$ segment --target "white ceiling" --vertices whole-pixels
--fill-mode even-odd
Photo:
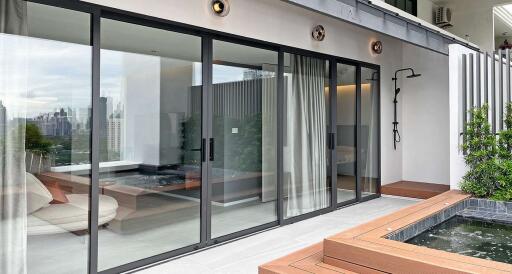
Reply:
[[[90,14],[74,11],[28,2],[27,13],[27,20],[29,36],[34,37],[67,42],[90,45]]]
[[[497,37],[512,36],[512,27],[509,26],[500,19],[500,18],[496,16],[494,17],[494,21],[495,37]],[[503,33],[508,33],[505,35],[503,35]]]

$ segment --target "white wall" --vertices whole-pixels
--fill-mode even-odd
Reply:
[[[137,54],[125,53],[122,57],[123,63],[122,68],[124,71],[124,93],[121,98],[124,100],[124,114],[125,122],[124,141],[122,152],[121,159],[129,161],[140,162],[149,165],[159,165],[160,130],[160,72],[161,66],[159,57]]]
[[[422,53],[418,55],[426,58],[416,59],[412,46],[407,46],[408,55],[402,55],[403,42],[340,21],[281,1],[271,0],[241,0],[231,1],[231,11],[229,15],[222,18],[213,15],[208,6],[209,0],[195,0],[184,2],[175,0],[86,0],[94,3],[180,22],[233,34],[333,55],[381,65],[381,143],[382,183],[385,184],[401,180],[405,177],[422,181],[434,180],[441,184],[445,175],[432,175],[435,164],[429,163],[429,169],[421,170],[423,163],[419,160],[403,165],[403,156],[410,158],[418,152],[413,151],[404,153],[405,146],[410,149],[418,148],[418,142],[410,142],[415,133],[414,128],[408,129],[403,127],[416,122],[412,117],[402,119],[402,110],[398,110],[398,119],[405,122],[400,124],[399,130],[404,133],[404,143],[398,145],[397,151],[393,150],[393,137],[391,133],[393,117],[393,84],[391,80],[394,71],[404,66],[404,61],[417,67],[437,62],[432,53]],[[311,39],[311,28],[318,24],[322,24],[326,29],[327,35],[324,41],[318,42]],[[425,88],[432,91],[427,80],[437,79],[427,74],[432,73],[440,74],[445,70],[439,68],[435,71],[425,71],[426,75],[422,81],[423,87],[414,86],[419,90]],[[384,52],[380,55],[374,55],[370,50],[370,43],[376,40],[382,40],[384,47]],[[425,94],[418,91],[418,95],[411,93],[420,99],[428,99]],[[412,174],[418,170],[422,171],[417,175]],[[444,174],[445,168],[438,171]],[[404,87],[404,93],[411,92],[409,88],[407,92]],[[434,90],[441,95],[441,90]],[[419,122],[426,117],[419,117]],[[424,125],[426,129],[432,125]],[[405,108],[406,113],[411,108]],[[416,97],[409,97],[410,101]]]
[[[461,98],[463,93],[461,76],[462,74],[461,68],[462,58],[462,54],[474,53],[474,52],[460,45],[450,45],[449,50],[449,79],[450,125],[450,185],[451,189],[459,189],[459,184],[463,176],[467,170],[460,148],[461,142],[460,132],[462,132],[462,116],[459,114],[462,113]]]
[[[449,96],[448,57],[420,48],[410,45],[404,45],[403,50],[404,67],[413,67],[416,73],[422,74],[420,78],[406,79],[402,80],[400,97],[398,101],[402,108],[403,126],[402,136],[403,154],[403,180],[445,184],[449,184],[449,169],[450,165],[449,156]]]
[[[417,17],[418,17],[432,24],[433,22],[434,3],[430,0],[418,0],[417,3]]]

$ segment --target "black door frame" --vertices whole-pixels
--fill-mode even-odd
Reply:
[[[75,0],[24,0],[26,1],[78,11],[90,14],[91,24],[92,78],[92,122],[91,145],[91,182],[89,190],[89,223],[88,272],[92,274],[101,273],[116,273],[128,271],[164,261],[208,247],[275,227],[289,224],[333,211],[343,206],[380,197],[380,120],[379,124],[379,171],[378,194],[358,198],[341,204],[337,203],[335,180],[331,180],[331,197],[330,206],[326,208],[287,219],[283,218],[283,139],[283,108],[278,108],[277,113],[277,150],[277,183],[277,217],[275,221],[212,239],[209,237],[211,226],[211,210],[208,204],[211,198],[207,183],[208,169],[208,160],[202,161],[201,206],[200,204],[201,231],[199,243],[162,253],[98,272],[98,210],[99,188],[99,108],[100,86],[100,43],[101,19],[103,18],[197,36],[202,38],[202,66],[203,70],[202,115],[202,129],[203,143],[211,129],[212,124],[207,122],[211,99],[212,75],[212,40],[217,40],[276,51],[278,55],[278,67],[277,100],[278,106],[284,102],[283,90],[284,86],[284,53],[299,54],[327,60],[330,68],[330,79],[329,86],[331,91],[330,114],[330,133],[334,133],[332,98],[336,93],[336,73],[336,63],[344,63],[354,65],[358,67],[358,112],[360,117],[360,71],[362,66],[378,70],[380,75],[380,66],[373,64],[273,43],[199,27],[150,16]],[[334,170],[332,163],[335,163],[335,151],[330,150],[331,169]],[[209,145],[203,145],[202,155],[209,155]],[[380,80],[379,82],[379,111],[380,116]],[[361,187],[358,181],[357,189]]]

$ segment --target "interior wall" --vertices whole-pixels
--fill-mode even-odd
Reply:
[[[401,91],[398,100],[402,110],[402,119],[403,173],[403,180],[443,184],[449,184],[449,145],[449,75],[448,71],[449,61],[448,56],[441,55],[409,44],[403,46],[403,68],[411,67],[418,73],[423,75],[418,78],[406,79],[402,78]],[[408,75],[406,71],[403,75]]]
[[[159,165],[160,127],[160,106],[158,103],[160,99],[160,76],[161,66],[159,57],[137,54],[123,53],[124,84],[124,94],[121,96],[124,101],[124,111],[126,124],[126,128],[124,132],[125,147],[122,151],[121,159],[131,161],[157,166]]]
[[[161,82],[161,94],[159,100],[154,103],[159,104],[160,111],[159,124],[160,133],[159,156],[159,165],[168,165],[181,163],[182,151],[182,124],[188,113],[191,92],[192,80],[194,74],[192,62],[167,58],[160,58],[161,64],[161,70],[160,74]]]

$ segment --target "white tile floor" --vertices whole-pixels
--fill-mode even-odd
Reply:
[[[348,207],[323,215],[293,224],[273,229],[222,245],[218,246],[147,268],[140,270],[137,274],[156,274],[171,273],[188,274],[205,273],[212,274],[257,273],[257,266],[322,240],[326,237],[405,207],[418,202],[414,200],[392,197],[383,197],[374,200]]]

